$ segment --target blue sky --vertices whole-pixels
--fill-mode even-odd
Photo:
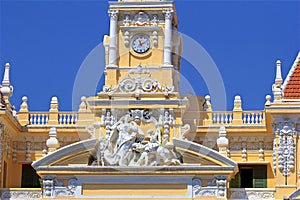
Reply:
[[[58,96],[61,110],[72,110],[72,89],[77,72],[81,64],[90,51],[102,41],[104,35],[109,33],[109,18],[107,14],[108,5],[107,1],[101,0],[86,1],[80,0],[71,1],[67,0],[28,1],[0,0],[0,72],[2,77],[5,62],[11,62],[11,82],[14,87],[14,93],[11,100],[18,110],[23,94],[28,97],[29,109],[33,111],[43,111],[49,109],[49,103],[52,96]],[[194,39],[205,48],[216,64],[222,76],[225,85],[228,109],[232,109],[234,96],[238,94],[242,97],[244,109],[263,109],[266,94],[271,94],[271,86],[275,77],[275,63],[278,58],[282,61],[282,75],[286,76],[300,48],[300,1],[273,0],[261,1],[250,1],[235,0],[229,1],[175,0],[179,21],[179,31]],[[209,92],[200,76],[195,76],[189,63],[183,59],[181,67],[183,75],[192,83],[197,95],[204,96]],[[100,77],[102,72],[98,71]],[[83,94],[88,96],[93,94]]]

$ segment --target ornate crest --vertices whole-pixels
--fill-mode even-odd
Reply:
[[[135,25],[142,26],[148,24],[149,24],[150,19],[148,15],[144,12],[141,12],[137,13],[134,17],[134,21]]]

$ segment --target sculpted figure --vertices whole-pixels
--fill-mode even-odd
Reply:
[[[135,165],[142,166],[156,165],[156,152],[159,146],[159,143],[157,139],[157,135],[155,134],[153,130],[149,130],[148,133],[148,135],[146,139],[148,138],[150,140],[145,142],[147,143],[143,145],[140,145],[136,144],[135,146],[136,150],[140,152],[141,154],[140,158],[139,159]]]

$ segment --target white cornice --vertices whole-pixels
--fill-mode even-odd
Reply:
[[[282,91],[284,91],[287,85],[290,80],[290,79],[294,72],[298,64],[299,61],[300,63],[300,51],[299,51],[297,56],[294,62],[294,63],[291,68],[284,82],[282,87]]]
[[[174,5],[173,1],[157,2],[114,2],[110,1],[109,3],[110,9],[133,9],[152,8],[173,8],[174,6]]]

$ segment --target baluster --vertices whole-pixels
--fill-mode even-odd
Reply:
[[[212,119],[213,123],[216,123],[216,113],[213,113],[213,115]]]
[[[67,115],[65,113],[63,116],[63,124],[66,124],[67,120]]]
[[[72,118],[72,124],[75,124],[76,123],[75,118],[76,118],[76,114],[74,114]]]
[[[37,124],[40,124],[40,114],[37,114]]]
[[[216,113],[217,117],[217,124],[219,124],[220,118],[219,113]]]
[[[41,124],[44,124],[44,120],[45,114],[41,114]]]
[[[59,124],[62,124],[63,116],[61,113],[59,116]]]
[[[68,124],[71,124],[72,116],[72,114],[68,115],[69,121],[68,119]]]
[[[48,123],[49,115],[46,114],[45,124],[47,124]]]
[[[229,124],[233,123],[232,122],[232,114],[230,112],[229,119]]]
[[[33,114],[33,124],[36,124],[36,114]]]
[[[74,124],[76,124],[78,119],[78,115],[76,114],[75,113]]]
[[[255,124],[259,124],[258,121],[258,113],[255,113]]]
[[[259,113],[259,124],[263,123],[262,122],[262,113]]]
[[[66,120],[66,115],[64,113],[62,116],[62,124],[65,124]]]
[[[224,117],[225,115],[224,121],[226,125],[228,122],[228,113],[225,113]]]
[[[251,124],[254,124],[254,115],[256,114],[252,113],[251,114]]]
[[[224,122],[224,115],[223,117],[224,113],[220,113],[220,124],[223,124]]]

